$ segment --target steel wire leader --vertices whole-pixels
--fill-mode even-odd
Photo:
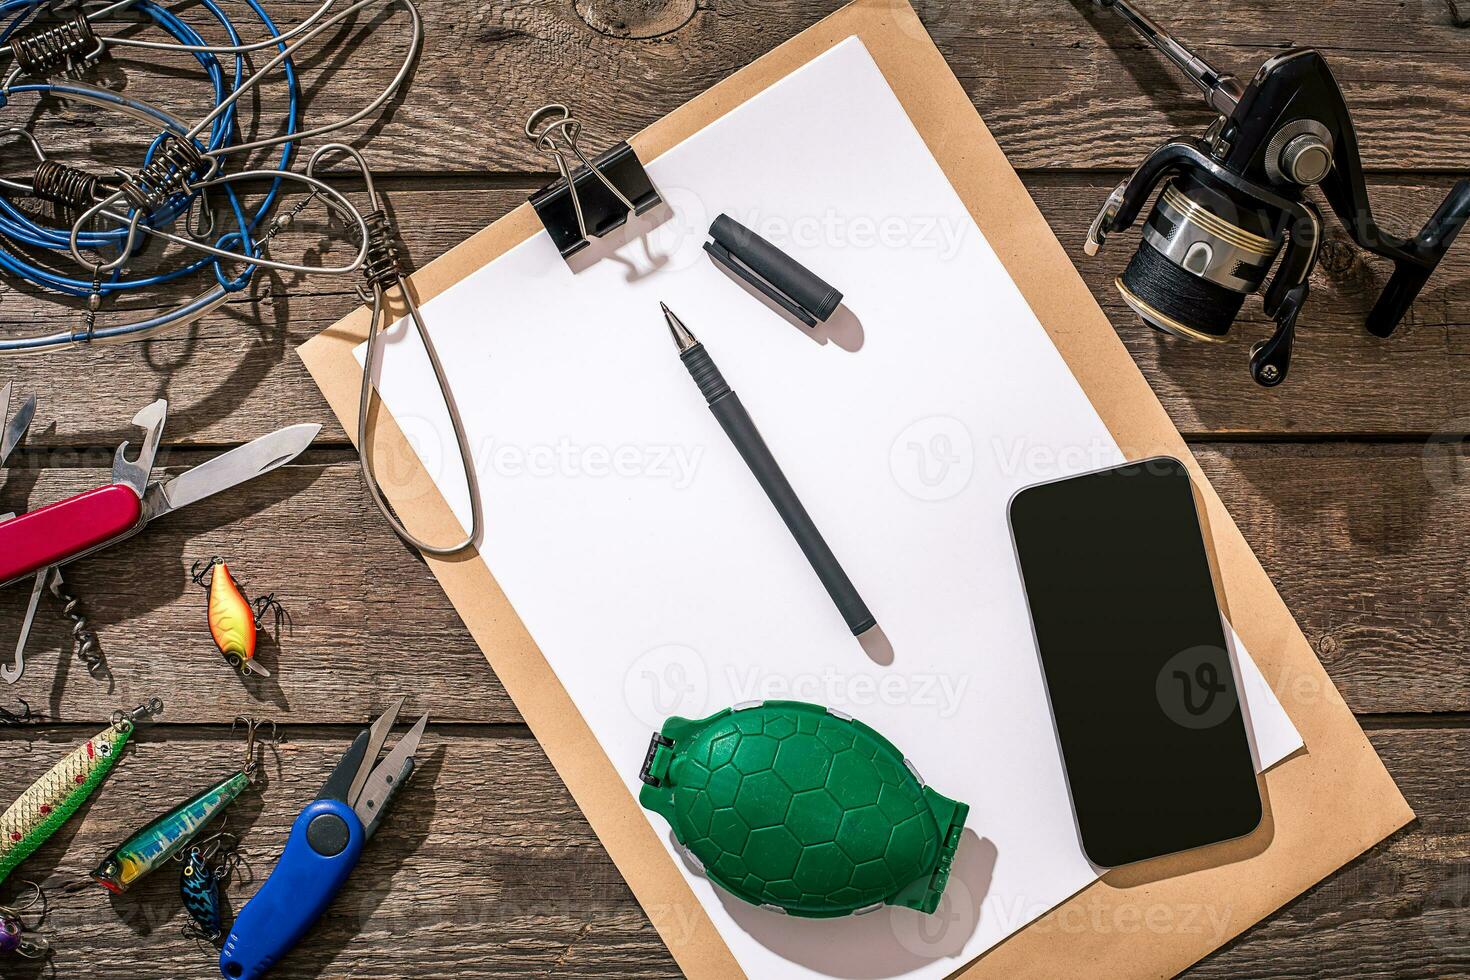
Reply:
[[[0,266],[47,289],[90,297],[82,328],[26,337],[0,339],[0,354],[45,351],[70,344],[135,339],[199,318],[247,286],[257,268],[302,274],[346,275],[359,271],[367,257],[368,227],[348,200],[320,178],[288,169],[300,141],[341,130],[376,112],[397,94],[423,47],[423,21],[412,0],[358,0],[331,14],[339,0],[326,0],[297,26],[280,33],[257,0],[245,0],[271,35],[268,40],[246,43],[214,0],[199,1],[225,27],[230,44],[211,45],[169,11],[147,0],[128,0],[104,7],[102,12],[130,11],[153,20],[176,40],[159,42],[98,36],[101,43],[178,48],[196,57],[215,81],[218,54],[235,56],[233,83],[215,83],[215,107],[191,126],[154,105],[78,80],[13,84],[0,91],[0,100],[22,93],[60,96],[148,121],[161,129],[136,172],[118,170],[113,181],[50,162],[38,143],[26,133],[39,162],[31,185],[0,178],[0,188],[48,199],[67,209],[72,222],[65,232],[39,224],[1,195],[0,235],[55,252],[63,251],[90,274],[90,280],[68,277],[40,267],[0,246]],[[292,57],[305,44],[369,8],[405,11],[410,38],[398,70],[372,100],[343,119],[303,130],[299,124],[300,89]],[[326,267],[273,259],[267,253],[270,241],[290,223],[271,219],[285,183],[300,185],[310,200],[321,199],[352,225],[359,248],[349,263]],[[207,267],[213,269],[214,285],[160,314],[99,328],[95,321],[102,298],[117,292],[147,288],[180,279]],[[288,89],[287,125],[275,135],[242,142],[235,140],[237,104],[279,69]],[[233,216],[233,228],[211,243],[198,234],[179,235],[168,228],[212,190],[221,191]],[[146,236],[201,255],[181,266],[153,276],[128,276],[124,272]],[[277,166],[223,173],[226,157],[280,147]],[[255,208],[246,210],[233,185],[265,180],[269,189]],[[274,46],[277,54],[257,70],[243,77],[244,53]],[[34,0],[0,2],[0,17],[10,8],[41,6]],[[244,266],[237,275],[226,272],[226,265]],[[99,221],[111,223],[103,231],[94,230]]]
[[[483,510],[478,487],[478,479],[463,422],[438,353],[424,323],[415,295],[405,279],[398,252],[396,231],[379,195],[370,169],[360,152],[346,144],[332,143],[319,147],[308,162],[307,175],[311,175],[324,157],[337,152],[347,156],[361,173],[369,206],[365,219],[367,258],[362,270],[370,295],[360,287],[359,291],[371,307],[357,415],[357,442],[361,475],[375,505],[398,536],[427,555],[446,556],[460,552],[478,540],[483,529]],[[389,505],[379,484],[373,462],[373,441],[368,434],[382,337],[392,321],[384,319],[388,290],[398,290],[427,356],[449,416],[461,462],[471,510],[471,526],[461,540],[449,545],[432,545],[409,531]]]

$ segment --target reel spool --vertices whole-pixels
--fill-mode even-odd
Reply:
[[[1252,346],[1249,370],[1256,383],[1270,388],[1286,379],[1297,317],[1309,294],[1309,279],[1324,240],[1322,214],[1305,195],[1316,186],[1360,249],[1391,259],[1396,269],[1367,319],[1368,331],[1383,338],[1394,331],[1470,216],[1470,179],[1458,182],[1416,238],[1405,241],[1386,234],[1373,219],[1354,129],[1347,104],[1322,55],[1313,49],[1292,49],[1265,62],[1247,86],[1213,68],[1124,0],[1093,0],[1099,6],[1112,9],[1186,73],[1220,116],[1202,138],[1179,138],[1159,148],[1111,194],[1089,230],[1085,253],[1096,255],[1111,234],[1129,229],[1159,189],[1135,255],[1115,284],[1126,304],[1153,328],[1194,341],[1224,342],[1248,295],[1263,291],[1263,307],[1277,325],[1271,338]]]
[[[1196,178],[1183,176],[1166,181],[1143,231],[1143,241],[1116,285],[1127,304],[1151,326],[1186,339],[1223,343],[1247,296],[1260,290],[1284,243],[1280,215],[1246,210],[1239,201]]]

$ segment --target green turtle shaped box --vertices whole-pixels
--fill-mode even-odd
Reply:
[[[765,701],[734,706],[698,721],[671,716],[653,738],[642,772],[641,805],[665,817],[689,858],[713,881],[743,901],[798,916],[837,917],[893,904],[932,913],[940,901],[969,808],[928,788],[898,748],[868,726],[821,706],[795,701]]]

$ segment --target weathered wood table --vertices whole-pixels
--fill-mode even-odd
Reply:
[[[396,692],[433,711],[426,760],[328,917],[276,976],[674,975],[678,970],[427,570],[383,525],[362,490],[352,449],[292,350],[359,302],[347,280],[276,278],[195,327],[136,345],[3,362],[0,377],[41,398],[37,426],[0,486],[0,511],[37,505],[99,482],[133,412],[158,396],[171,401],[163,466],[182,468],[286,423],[323,422],[318,443],[286,470],[162,520],[134,543],[73,566],[68,575],[112,663],[112,684],[92,681],[70,655],[66,625],[53,605],[42,606],[25,680],[0,696],[7,707],[18,694],[52,719],[37,727],[0,729],[0,796],[8,800],[117,708],[161,695],[168,708],[90,806],[16,874],[48,886],[56,977],[211,977],[213,956],[183,937],[172,870],[113,900],[93,886],[64,891],[136,823],[237,764],[236,714],[270,715],[287,728],[263,794],[243,801],[232,819],[258,880],[278,852],[288,824],[356,730]],[[1244,339],[1227,349],[1178,344],[1146,329],[1124,310],[1110,284],[1127,252],[1081,257],[1084,227],[1112,185],[1160,140],[1208,123],[1205,107],[1166,64],[1081,5],[1053,0],[920,0],[920,14],[1210,476],[1420,819],[1195,968],[1196,977],[1440,977],[1470,973],[1470,581],[1465,537],[1470,529],[1470,242],[1452,254],[1395,339],[1374,340],[1360,326],[1386,268],[1362,261],[1334,229],[1286,385],[1266,392],[1247,380]],[[582,108],[593,147],[635,131],[838,6],[836,0],[550,0],[513,3],[422,0],[430,36],[405,98],[364,145],[401,224],[410,260],[420,265],[509,210],[552,176],[520,131],[527,111],[552,97]],[[1155,11],[1217,63],[1243,72],[1295,41],[1326,51],[1356,111],[1376,204],[1390,228],[1416,230],[1470,158],[1470,31],[1443,0],[1350,0],[1329,4],[1214,0]],[[295,627],[265,654],[275,678],[243,685],[212,651],[188,564],[218,553],[256,591],[276,590],[292,613]],[[309,111],[319,120],[344,115],[385,78],[398,38],[366,40],[381,57],[311,62]],[[0,330],[26,330],[61,319],[56,306],[20,290],[0,297]],[[106,158],[109,137],[80,116],[61,142]],[[15,588],[0,597],[0,648],[12,643],[22,597]],[[297,22],[316,2],[277,1],[280,23]],[[1268,332],[1253,300],[1240,333],[1257,340]]]

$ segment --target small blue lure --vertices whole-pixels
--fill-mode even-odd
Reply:
[[[199,847],[193,847],[183,862],[180,880],[180,892],[183,904],[191,922],[190,932],[217,945],[223,934],[222,909],[222,885],[229,872],[228,861],[222,859],[211,863],[210,859]]]

